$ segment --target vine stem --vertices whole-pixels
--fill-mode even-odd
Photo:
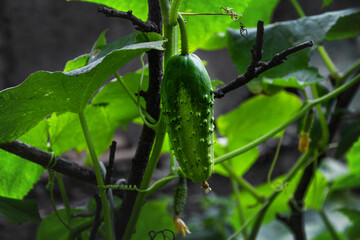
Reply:
[[[221,15],[226,16],[236,16],[240,18],[244,17],[243,16],[242,14],[226,13],[198,13],[182,12],[178,12],[183,16],[223,16]]]
[[[161,151],[163,143],[165,136],[166,130],[164,118],[160,117],[159,122],[159,127],[157,130],[154,146],[150,157],[149,162],[146,168],[144,176],[139,189],[143,190],[148,188],[154,171],[156,167]],[[132,213],[128,223],[124,234],[123,239],[131,239],[131,235],[132,235],[136,225],[137,220],[139,216],[145,199],[147,195],[146,192],[139,192],[136,198]]]
[[[57,172],[55,172],[57,179],[58,186],[61,194],[62,200],[64,204],[65,209],[67,217],[68,224],[71,226],[71,211],[69,201],[64,184],[62,178],[61,174]]]
[[[339,240],[341,239],[338,235],[335,229],[330,221],[327,216],[324,210],[325,209],[321,209],[319,212],[319,214],[321,217],[325,225],[329,231],[331,236],[333,240]]]
[[[239,219],[242,226],[244,226],[243,231],[243,236],[244,240],[248,240],[247,227],[246,229],[245,223],[245,219],[243,209],[242,210],[240,195],[237,182],[232,178],[231,179],[231,180],[233,191],[235,195],[236,200],[236,204],[238,211],[239,215]]]
[[[240,230],[231,235],[228,239],[228,240],[233,239],[239,234],[240,234],[247,225],[256,217],[256,219],[251,231],[251,233],[248,239],[249,240],[255,240],[261,225],[261,223],[266,214],[267,210],[275,199],[281,193],[283,189],[278,191],[274,191],[266,200],[258,211],[252,216],[247,221]],[[286,176],[284,180],[283,179],[283,183],[287,183],[291,181],[293,179],[300,169],[301,169],[308,164],[309,159],[312,154],[312,150],[309,150],[309,151],[301,155],[297,162],[295,164]]]
[[[244,188],[244,190],[249,192],[258,202],[262,203],[265,201],[265,197],[260,194],[251,184],[241,177],[238,176],[232,168],[230,164],[226,162],[222,163],[223,168],[224,167],[231,177],[231,179],[235,180],[240,186]]]
[[[328,128],[326,119],[323,112],[322,113],[321,104],[317,104],[316,107],[319,118],[320,123],[322,132],[321,141],[321,149],[327,148],[325,147],[327,146],[329,139],[329,130]],[[317,88],[315,85],[311,85],[311,89],[313,94],[313,98],[316,99],[320,98],[318,93]]]
[[[100,166],[97,157],[93,143],[91,139],[91,138],[88,126],[86,120],[85,115],[83,111],[79,112],[79,117],[80,121],[84,134],[88,147],[91,158],[94,168],[96,178],[98,186],[103,186],[104,184],[103,178],[101,172]],[[105,230],[106,238],[107,240],[111,240],[114,238],[113,236],[111,220],[110,209],[107,198],[105,189],[99,189],[99,193],[101,200],[103,208],[103,215],[105,223]]]
[[[306,16],[303,10],[297,1],[298,0],[290,0],[299,16],[302,18],[304,18]]]
[[[129,89],[126,85],[126,84],[119,74],[116,72],[115,71],[114,75],[127,94],[135,105],[140,107],[142,112],[149,121],[153,124],[157,123],[156,122],[156,120],[149,115],[151,114],[148,114],[145,108],[140,104],[138,104],[138,102]]]
[[[302,116],[309,110],[316,105],[326,101],[336,96],[360,80],[360,73],[348,82],[331,92],[321,97],[314,100],[308,102],[304,104],[302,108],[283,124],[271,131],[261,137],[246,145],[238,149],[223,155],[215,159],[214,162],[216,164],[223,162],[243,153],[257,146],[263,142],[270,138],[279,132],[283,130],[292,123],[298,119]]]

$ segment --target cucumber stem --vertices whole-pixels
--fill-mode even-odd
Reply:
[[[181,54],[184,55],[188,55],[189,53],[188,43],[188,39],[186,27],[185,21],[181,15],[179,13],[177,18],[179,25],[181,37]]]

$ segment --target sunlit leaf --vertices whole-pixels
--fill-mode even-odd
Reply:
[[[232,151],[248,144],[258,138],[274,129],[282,124],[300,108],[302,104],[298,96],[282,91],[277,94],[272,96],[260,95],[253,97],[242,104],[235,110],[225,115],[219,117],[216,122],[217,128],[220,133],[228,138],[228,143],[226,147],[227,151]],[[233,170],[237,172],[240,175],[244,174],[254,162],[258,156],[258,152],[257,148],[253,148],[253,149],[234,158],[232,162]],[[219,173],[227,175],[220,165],[219,163],[214,170]]]
[[[17,199],[21,199],[32,189],[34,184],[38,181],[40,177],[45,170],[42,166],[36,164],[10,153],[0,149],[0,159],[1,164],[0,173],[0,196]],[[43,150],[47,150],[47,131],[48,127],[45,120],[40,122],[37,126],[32,129],[27,133],[20,138],[19,140]]]

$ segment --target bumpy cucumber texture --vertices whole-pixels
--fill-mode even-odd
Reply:
[[[194,54],[175,55],[167,62],[161,89],[161,95],[164,113],[167,124],[167,131],[169,135],[171,144],[178,162],[186,177],[195,182],[204,182],[210,177],[213,172],[213,138],[214,124],[213,109],[214,101],[211,83],[209,76],[201,60]]]

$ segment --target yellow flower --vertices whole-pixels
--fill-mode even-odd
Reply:
[[[183,239],[184,238],[186,233],[190,234],[191,233],[189,229],[186,225],[184,221],[177,215],[174,216],[175,232],[177,236],[178,233],[180,229],[181,231]]]
[[[309,144],[311,140],[310,138],[310,134],[309,132],[305,132],[301,131],[301,133],[299,135],[299,141],[298,150],[301,152],[307,152],[309,147]]]

